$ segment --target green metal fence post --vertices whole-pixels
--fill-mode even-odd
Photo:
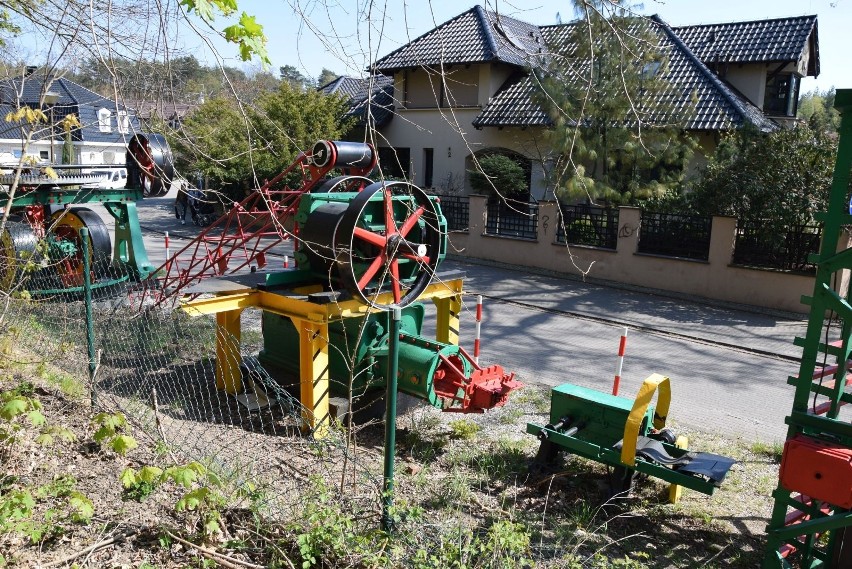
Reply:
[[[399,352],[399,331],[401,316],[401,309],[395,305],[388,313],[389,321],[389,349],[388,368],[386,384],[385,448],[384,463],[384,475],[382,529],[387,532],[392,532],[393,526],[390,511],[393,504],[394,474],[395,444],[397,397],[397,383]]]
[[[82,246],[83,268],[83,281],[85,310],[86,332],[87,345],[89,361],[89,373],[91,400],[93,407],[95,403],[95,394],[93,381],[96,367],[95,345],[92,304],[91,261],[89,243],[89,230],[84,226],[80,231]]]

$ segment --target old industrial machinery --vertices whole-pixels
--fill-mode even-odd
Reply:
[[[372,146],[363,143],[319,141],[310,152],[301,153],[292,165],[237,204],[170,259],[149,280],[141,305],[158,305],[180,298],[183,308],[193,314],[215,314],[220,331],[217,335],[217,387],[239,396],[252,387],[245,381],[240,353],[240,313],[247,308],[261,309],[264,343],[258,360],[278,378],[298,379],[305,425],[320,437],[329,424],[331,397],[349,401],[371,393],[380,394],[386,380],[389,338],[386,308],[401,307],[398,389],[447,411],[477,412],[503,405],[519,383],[499,366],[480,367],[457,342],[463,290],[462,274],[437,272],[447,247],[446,224],[437,198],[406,182],[374,182],[366,177],[376,166],[377,156]],[[269,256],[286,242],[293,243],[294,267],[274,270],[269,268]],[[423,338],[424,300],[437,305],[436,339]],[[301,172],[301,183],[293,189],[283,181]]]
[[[764,569],[796,567],[845,568],[852,566],[852,424],[840,417],[842,407],[852,401],[849,372],[852,352],[852,307],[848,292],[838,293],[833,286],[852,266],[852,248],[838,248],[842,227],[852,225],[852,215],[848,211],[850,180],[852,165],[852,89],[837,90],[835,104],[841,115],[839,146],[827,212],[821,216],[824,222],[813,296],[802,300],[811,306],[806,335],[794,341],[803,351],[798,375],[787,379],[795,388],[792,410],[786,421],[789,426],[782,457],[778,487],[773,493],[775,504],[767,531],[767,551],[762,565]]]
[[[526,432],[537,436],[541,444],[535,463],[538,468],[552,466],[561,452],[568,452],[614,467],[609,486],[614,494],[630,491],[636,472],[671,482],[670,500],[675,501],[681,486],[710,495],[719,487],[735,460],[709,453],[687,451],[685,437],[678,437],[665,426],[671,395],[669,379],[656,373],[645,380],[635,400],[622,397],[571,384],[560,385],[551,390],[550,423],[544,426],[529,423]],[[659,393],[656,410],[651,403],[655,393]]]
[[[83,267],[81,229],[87,227],[90,237],[89,245],[96,287],[112,284],[117,280],[108,268],[113,262],[124,265],[121,278],[146,278],[153,269],[144,247],[135,203],[144,197],[156,197],[167,192],[174,172],[171,152],[164,138],[156,134],[136,134],[128,143],[127,160],[128,179],[126,188],[110,189],[98,187],[103,176],[78,173],[82,170],[97,169],[99,165],[52,165],[59,174],[53,178],[41,173],[32,173],[27,169],[18,174],[14,173],[0,175],[0,211],[9,207],[10,217],[6,227],[0,236],[0,290],[9,291],[27,273],[38,277],[36,287],[49,290],[67,290],[81,287]],[[115,241],[113,245],[107,226],[99,215],[84,205],[101,203],[115,220]],[[39,272],[32,271],[32,262],[51,265],[51,270]],[[37,247],[39,240],[47,244],[46,249]],[[14,196],[10,191],[17,181]]]

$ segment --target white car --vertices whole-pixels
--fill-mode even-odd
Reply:
[[[97,187],[104,189],[120,189],[126,187],[127,181],[127,168],[120,168],[119,169],[101,170],[94,170],[89,174],[103,176],[104,178],[98,183]]]

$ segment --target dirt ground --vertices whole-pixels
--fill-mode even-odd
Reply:
[[[710,497],[687,490],[678,505],[666,503],[667,487],[655,480],[639,479],[630,497],[607,501],[606,468],[584,459],[565,456],[552,475],[531,477],[528,469],[539,443],[522,429],[527,422],[546,423],[548,392],[531,388],[517,394],[512,404],[484,415],[463,417],[420,406],[398,419],[395,504],[421,513],[418,523],[435,531],[463,520],[472,528],[494,519],[512,520],[529,529],[530,567],[572,567],[567,560],[586,560],[582,567],[755,567],[762,553],[764,527],[767,521],[779,464],[773,451],[700,433],[687,433],[697,449],[728,455],[738,460],[723,487]],[[262,508],[250,508],[251,500],[183,511],[175,507],[188,490],[171,480],[144,496],[130,496],[119,478],[128,466],[138,472],[147,465],[170,466],[181,449],[169,449],[132,425],[119,429],[140,444],[123,456],[94,440],[99,425],[86,397],[70,397],[59,388],[21,372],[5,375],[0,390],[13,390],[40,402],[45,425],[33,425],[22,414],[5,425],[18,427],[2,444],[3,474],[0,480],[0,497],[6,521],[0,520],[0,566],[17,567],[207,567],[266,567],[272,547],[299,567],[298,538],[284,519],[258,525]],[[377,482],[381,480],[383,427],[376,423],[359,428],[347,453],[366,483],[346,485],[346,492],[360,493],[360,527],[377,527],[381,510]],[[331,449],[302,442],[298,445],[266,440],[270,454],[277,454],[278,476],[288,482],[282,489],[309,488],[312,475],[301,461],[330,461],[340,468],[326,470],[333,485],[349,463]],[[7,498],[28,491],[34,502],[25,516],[16,518],[15,504]],[[214,424],[205,427],[215,440],[217,429],[232,436],[241,432],[232,425]],[[216,531],[206,531],[211,508],[219,514]],[[264,435],[252,434],[251,445],[263,444]],[[53,442],[38,439],[48,426]],[[315,566],[347,566],[323,561]]]

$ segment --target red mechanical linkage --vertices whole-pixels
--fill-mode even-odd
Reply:
[[[364,145],[349,150],[350,155],[360,148],[369,159],[343,161],[340,165],[338,145],[351,143],[320,141],[315,145],[312,153],[301,153],[289,167],[254,191],[242,201],[234,204],[228,212],[202,231],[199,235],[156,270],[149,279],[154,286],[147,287],[146,294],[151,295],[156,306],[182,294],[183,289],[206,278],[236,273],[252,266],[263,267],[266,263],[266,253],[281,242],[298,236],[298,227],[285,228],[286,222],[291,219],[298,209],[300,197],[322,183],[328,173],[337,168],[353,176],[365,176],[375,167],[377,156],[372,146]],[[280,185],[287,175],[298,169],[302,176],[301,184],[295,189]]]
[[[473,413],[481,413],[487,410],[505,405],[511,392],[524,386],[524,384],[514,379],[514,373],[506,373],[501,366],[495,365],[484,368],[478,365],[463,348],[459,348],[460,356],[466,358],[474,369],[469,378],[465,376],[460,367],[461,363],[458,356],[448,357],[439,354],[441,362],[433,378],[433,384],[436,394],[449,404],[444,410],[450,412]],[[463,393],[463,397],[458,396],[459,390]],[[452,406],[453,403],[460,403],[460,406]]]

